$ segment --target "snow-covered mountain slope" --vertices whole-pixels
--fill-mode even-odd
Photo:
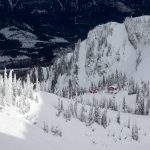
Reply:
[[[7,150],[16,149],[14,150],[26,149],[30,150],[35,149],[40,150],[44,149],[45,150],[51,149],[52,150],[74,150],[78,149],[87,150],[96,150],[100,149],[104,150],[127,149],[131,150],[133,149],[140,150],[142,149],[149,150],[150,142],[149,144],[150,134],[150,127],[149,129],[150,121],[149,116],[139,116],[131,114],[123,113],[120,114],[121,117],[120,124],[116,123],[117,112],[112,111],[108,110],[107,115],[109,122],[107,128],[102,127],[102,126],[95,123],[87,127],[85,122],[81,122],[79,119],[72,117],[67,121],[62,114],[59,116],[57,115],[58,111],[57,107],[60,98],[63,102],[64,109],[67,109],[67,107],[71,102],[71,100],[61,98],[55,95],[44,92],[38,92],[38,103],[30,100],[30,112],[24,115],[19,114],[14,107],[9,107],[1,108],[0,115],[0,134],[1,148]],[[136,122],[138,124],[139,136],[138,141],[134,141],[131,136],[132,132],[132,128],[128,128],[128,121],[130,118],[131,126]],[[85,106],[85,112],[89,112],[88,106]],[[79,111],[81,104],[79,101],[78,106]],[[89,94],[88,97],[92,97],[94,96]],[[57,133],[54,131],[58,131]]]
[[[7,27],[0,30],[0,33],[5,36],[5,38],[12,40],[17,40],[21,42],[22,46],[22,48],[31,48],[35,47],[35,45],[38,41],[37,42],[37,37],[33,34],[29,32],[22,30],[21,30],[18,28],[14,26],[10,26],[12,27]]]
[[[53,85],[57,89],[62,89],[69,86],[69,80],[74,87],[76,86],[82,88],[86,88],[88,89],[91,85],[91,83],[98,84],[99,80],[101,80],[103,76],[107,77],[109,75],[113,73],[117,70],[120,72],[125,73],[128,78],[135,77],[138,81],[145,80],[150,80],[150,72],[148,68],[150,53],[149,48],[150,50],[150,16],[141,16],[143,17],[132,18],[128,18],[122,23],[110,22],[106,24],[100,25],[91,30],[88,35],[86,40],[77,43],[74,52],[65,54],[56,60],[54,64],[50,69],[48,67],[49,73],[49,78],[47,82],[47,86],[49,86],[49,90]]]

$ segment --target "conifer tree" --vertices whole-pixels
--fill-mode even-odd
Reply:
[[[7,71],[5,67],[4,74],[4,104],[10,105],[9,104],[7,100],[9,99],[8,83],[7,74]]]
[[[126,103],[125,96],[123,99],[122,108],[125,113],[126,111],[126,107],[127,109]]]
[[[13,85],[12,80],[12,69],[9,73],[8,84],[8,88],[7,86],[8,90],[8,92],[9,96],[8,94],[8,100],[7,100],[9,105],[11,106],[12,105],[13,97],[13,90],[12,83]]]
[[[79,102],[75,101],[74,106],[74,114],[77,119],[78,116],[78,106],[77,108],[78,103]]]
[[[93,106],[91,106],[88,116],[87,124],[89,125],[93,123],[94,121]]]
[[[103,114],[102,112],[102,118],[101,123],[104,128],[108,127],[107,126],[107,110],[104,110]]]
[[[99,124],[101,124],[101,114],[100,110],[98,106],[95,106],[94,115],[94,121]]]
[[[145,113],[145,107],[144,100],[144,96],[141,91],[142,90],[138,91],[136,98],[136,108],[135,113],[137,114],[144,115]]]
[[[130,130],[130,119],[128,119],[128,123],[127,126]]]
[[[131,135],[133,140],[139,141],[137,140],[139,139],[138,132],[138,128],[136,124],[133,124],[132,129],[132,135]]]
[[[84,112],[85,112],[84,106],[82,106],[80,112],[80,118],[81,122],[84,122],[85,120],[85,116]]]
[[[57,116],[59,116],[62,112],[64,109],[63,103],[62,100],[58,99],[58,106],[57,107],[58,111]]]
[[[118,111],[117,118],[117,123],[120,124],[120,111]]]
[[[70,112],[73,117],[74,115],[74,111],[73,104],[72,101],[69,105]]]
[[[17,94],[17,83],[16,74],[14,74],[13,83],[13,87],[14,99],[16,98]]]
[[[67,120],[65,121],[70,121],[71,117],[71,114],[69,109],[66,109],[64,112],[64,118]]]

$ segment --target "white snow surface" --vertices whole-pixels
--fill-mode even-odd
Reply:
[[[24,115],[19,114],[17,110],[13,107],[9,107],[1,108],[0,115],[0,134],[1,148],[5,150],[28,150],[34,150],[32,149],[41,150],[88,150],[114,150],[125,149],[132,150],[134,149],[139,150],[143,149],[145,150],[149,150],[150,145],[149,141],[150,137],[150,116],[138,116],[130,114],[125,113],[121,113],[121,125],[117,124],[116,121],[117,112],[112,111],[108,110],[108,116],[111,121],[106,129],[99,125],[95,123],[90,126],[87,126],[83,123],[78,120],[79,119],[72,118],[71,121],[65,121],[64,116],[57,117],[56,114],[57,113],[56,106],[58,102],[58,99],[62,99],[65,107],[69,104],[71,100],[60,98],[56,95],[44,92],[38,92],[38,98],[39,102],[30,101],[31,108],[29,113]],[[139,130],[139,140],[135,141],[131,139],[131,129],[128,129],[127,126],[128,119],[131,119],[131,124],[135,122],[138,124]],[[47,133],[42,130],[44,121],[48,126],[50,130],[52,126],[57,126],[62,132],[62,137],[54,136],[50,131]],[[88,97],[93,97],[93,95],[89,94]]]

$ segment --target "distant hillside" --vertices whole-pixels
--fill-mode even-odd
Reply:
[[[25,41],[20,42],[17,38],[18,34],[14,34],[12,39],[5,37],[6,33],[1,36],[0,33],[0,46],[1,56],[16,57],[21,55],[25,55],[33,60],[32,62],[27,65],[20,65],[20,69],[27,66],[29,67],[33,65],[39,65],[44,66],[51,63],[54,57],[54,55],[57,51],[57,55],[61,51],[66,51],[71,51],[78,39],[85,39],[89,30],[93,29],[96,25],[112,21],[122,22],[126,16],[130,16],[149,15],[150,13],[149,5],[150,1],[140,0],[141,1],[133,0],[95,0],[32,0],[23,0],[15,1],[9,4],[7,0],[0,0],[0,26],[1,30],[3,30],[14,27],[20,32],[33,34],[36,39],[36,44],[34,38],[30,40],[29,44],[35,45],[31,47],[22,47],[21,44],[26,45]],[[8,68],[14,68],[16,67],[13,63],[9,63]],[[22,34],[23,39],[26,39],[25,35]],[[11,30],[7,30],[8,32]]]

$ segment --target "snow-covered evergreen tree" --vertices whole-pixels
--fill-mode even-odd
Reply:
[[[67,110],[64,110],[64,118],[67,120],[65,121],[70,121],[71,117],[71,113],[69,109],[65,109]]]
[[[49,128],[47,123],[44,121],[43,126],[43,128],[44,132],[48,133],[49,132]]]
[[[128,119],[128,123],[127,126],[130,130],[130,119]]]
[[[118,111],[117,118],[117,123],[120,124],[120,111]]]
[[[4,104],[10,104],[8,103],[9,95],[9,90],[8,92],[9,88],[8,90],[8,84],[7,71],[5,67],[4,74]]]
[[[9,96],[8,94],[8,100],[7,100],[10,107],[12,105],[13,97],[13,88],[12,75],[12,69],[9,73],[8,82],[7,86],[8,85],[7,89],[8,87],[8,92]]]
[[[102,120],[101,116],[101,112],[99,107],[97,106],[96,105],[94,112],[94,120],[96,123],[101,124],[101,118]]]
[[[134,140],[138,141],[139,137],[138,132],[138,128],[136,124],[134,123],[132,127],[132,135],[131,135],[133,140]]]
[[[122,108],[125,113],[127,108],[125,96],[123,99]]]
[[[59,99],[58,102],[57,110],[58,110],[57,116],[59,116],[64,110],[63,101]]]
[[[78,103],[79,102],[75,101],[74,106],[74,113],[75,117],[78,117]]]
[[[145,113],[145,103],[144,105],[145,98],[141,90],[140,89],[137,93],[136,100],[136,104],[135,113],[137,114],[144,115]]]
[[[94,115],[93,110],[93,106],[91,106],[88,116],[87,121],[87,125],[91,125],[94,121]]]
[[[104,128],[108,127],[107,126],[107,110],[104,110],[102,114],[102,118],[101,123]]]
[[[5,68],[4,72],[4,76],[1,76],[0,74],[0,105],[6,106],[4,105],[13,106],[19,107],[18,108],[20,113],[24,114],[28,112],[30,109],[30,104],[28,100],[31,99],[33,99],[33,94],[34,90],[33,87],[33,83],[30,82],[30,78],[31,77],[27,76],[27,81],[22,82],[20,79],[17,79],[15,73],[13,76],[13,70],[10,70],[8,74],[7,75],[7,71]]]
[[[80,112],[80,118],[81,122],[84,122],[86,118],[85,117],[85,110],[84,106],[82,106]]]
[[[72,101],[69,105],[69,109],[70,109],[71,116],[74,116],[74,110]]]

